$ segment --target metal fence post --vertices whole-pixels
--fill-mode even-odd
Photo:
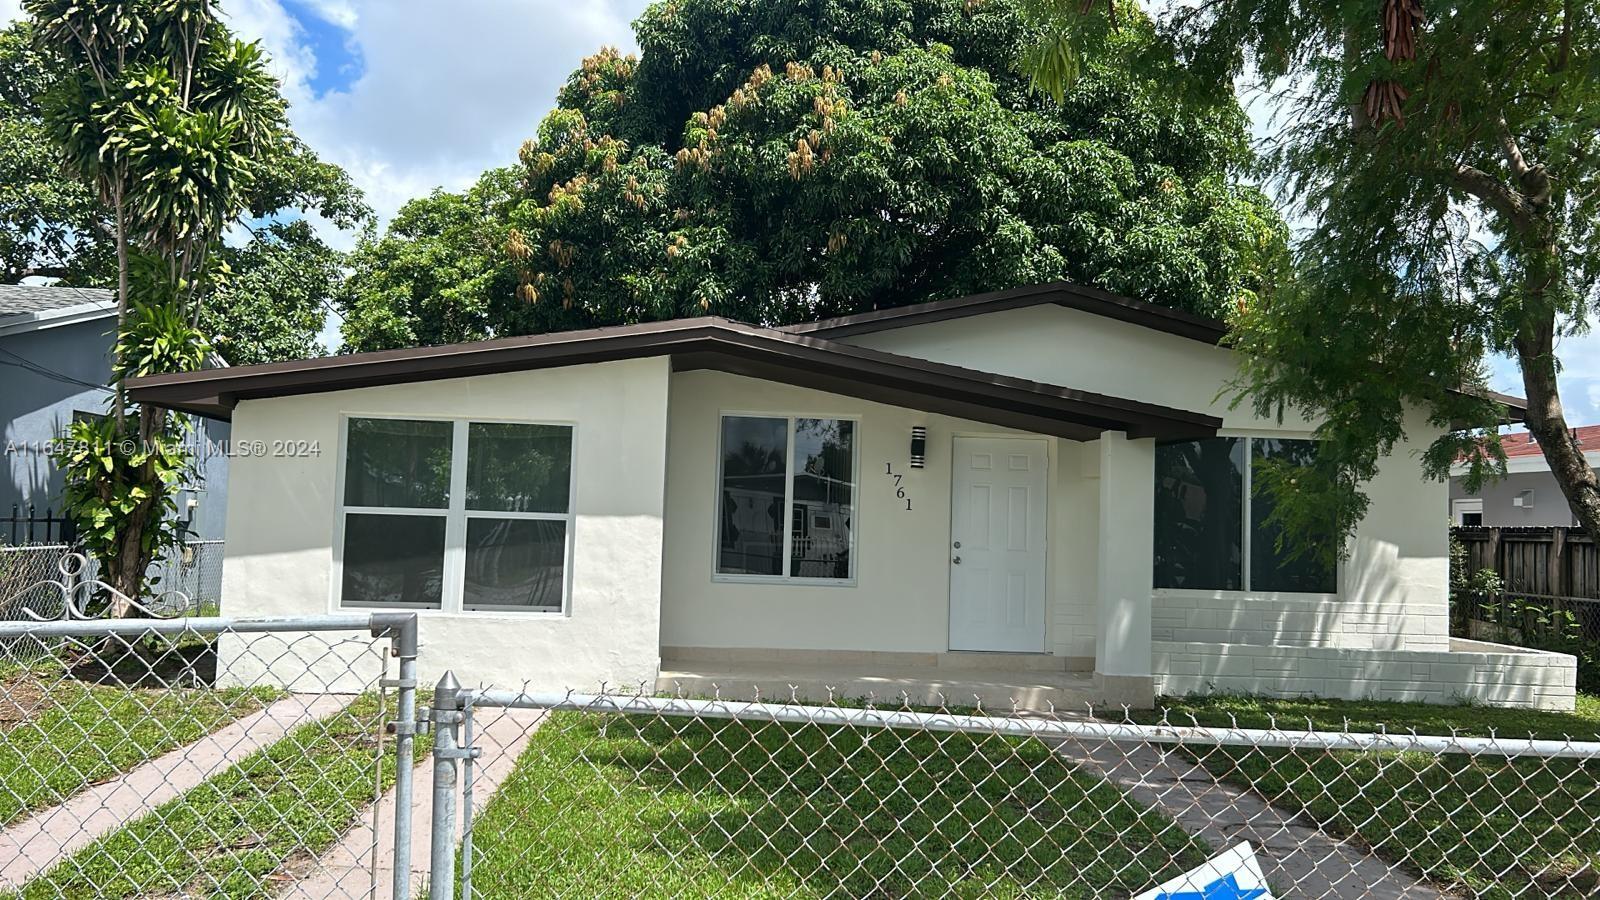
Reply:
[[[410,892],[413,801],[413,748],[418,726],[415,703],[417,683],[418,621],[415,613],[381,613],[372,615],[371,626],[373,637],[388,637],[391,641],[391,653],[399,659],[397,679],[390,684],[397,689],[397,710],[392,726],[395,737],[395,810],[392,900],[409,900]]]
[[[455,814],[458,762],[462,754],[458,747],[457,736],[460,720],[460,685],[452,671],[447,671],[436,684],[432,716],[434,739],[433,798],[429,892],[430,900],[454,900]]]

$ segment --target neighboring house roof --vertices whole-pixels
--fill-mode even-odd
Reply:
[[[1529,432],[1518,432],[1501,436],[1501,445],[1508,459],[1522,457],[1543,457],[1542,449]],[[1580,444],[1587,451],[1600,450],[1600,425],[1578,426],[1572,429]]]
[[[1540,472],[1549,470],[1549,465],[1543,454],[1543,449],[1529,432],[1524,431],[1501,435],[1501,446],[1506,454],[1507,473]],[[1584,451],[1584,456],[1592,467],[1600,468],[1600,425],[1578,426],[1572,430]],[[1458,476],[1466,473],[1467,465],[1458,462],[1452,469],[1452,474]]]
[[[1081,440],[1093,439],[1106,430],[1121,430],[1135,436],[1188,437],[1214,434],[1222,422],[1217,417],[879,351],[710,317],[517,337],[454,345],[383,351],[134,379],[129,384],[131,399],[223,419],[240,400],[629,359],[669,356],[676,371],[709,369],[788,383],[895,405]]]
[[[1068,282],[1056,282],[873,311],[784,327],[783,331],[833,339],[1040,305],[1055,305],[1134,324],[1149,329],[1216,345],[1222,344],[1228,333],[1226,322],[1112,294],[1102,290]],[[1481,394],[1504,404],[1508,411],[1507,422],[1524,421],[1526,400],[1511,395],[1486,391]]]
[[[111,317],[116,314],[115,292],[104,289],[54,286],[0,284],[0,336]]]

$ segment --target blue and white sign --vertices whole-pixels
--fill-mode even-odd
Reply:
[[[1151,890],[1137,896],[1132,900],[1275,900],[1268,887],[1253,848],[1249,842],[1242,842],[1190,872],[1166,882]]]

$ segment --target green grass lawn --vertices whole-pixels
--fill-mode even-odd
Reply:
[[[166,752],[193,741],[260,707],[273,693],[240,689],[139,689],[83,683],[60,672],[28,673],[15,670],[0,678],[0,825],[12,823],[33,811],[59,803],[82,788],[130,770]]]
[[[381,719],[377,697],[365,695],[331,718],[299,726],[279,741],[126,826],[104,836],[23,887],[23,898],[185,896],[200,895],[217,898],[263,897],[276,895],[283,885],[272,877],[287,868],[292,870],[335,843],[370,803],[379,774],[375,754]],[[394,747],[385,743],[381,771],[383,789],[393,784]],[[418,740],[419,756],[428,742]]]
[[[1539,897],[1579,898],[1600,895],[1600,761],[1551,760],[1406,753],[1303,752],[1195,747],[1187,751],[1221,779],[1256,791],[1281,808],[1305,811],[1330,833],[1358,838],[1389,860],[1405,862],[1438,884],[1484,898]],[[1172,722],[1186,725],[1191,715],[1203,725],[1265,728],[1275,715],[1280,729],[1302,730],[1308,717],[1321,729],[1364,731],[1414,729],[1421,734],[1483,736],[1600,739],[1600,697],[1581,696],[1576,714],[1461,706],[1226,697],[1166,700]],[[1156,714],[1139,714],[1136,719],[1154,721]]]
[[[575,897],[944,896],[1128,896],[1201,862],[1210,852],[1163,815],[1135,804],[1105,782],[1080,773],[1040,743],[995,737],[681,720],[563,713],[555,715],[537,733],[475,827],[474,888],[482,898]]]

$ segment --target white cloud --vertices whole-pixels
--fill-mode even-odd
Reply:
[[[334,24],[354,26],[353,39],[365,69],[349,87],[316,98],[308,87],[319,63],[306,47],[305,34],[281,0],[228,0],[226,8],[240,35],[261,39],[273,56],[285,86],[296,131],[326,159],[346,168],[385,221],[406,201],[440,186],[453,190],[467,186],[486,168],[511,163],[521,142],[532,135],[566,77],[584,57],[606,44],[632,46],[631,20],[644,7],[644,0],[563,3],[550,0],[462,0],[447,6],[415,0],[303,0],[311,12]]]
[[[353,4],[339,0],[300,0],[301,3],[323,19],[348,31],[355,31],[359,16]]]

